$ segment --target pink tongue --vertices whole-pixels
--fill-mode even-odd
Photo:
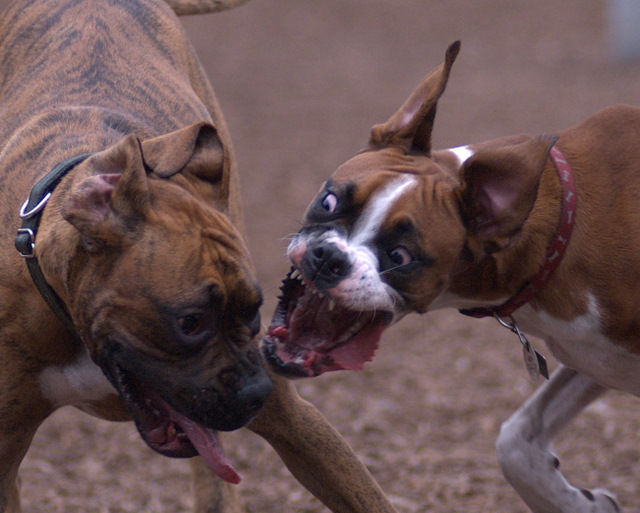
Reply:
[[[327,353],[343,370],[362,370],[365,363],[371,361],[378,347],[378,343],[384,330],[385,326],[381,324],[375,324],[362,330],[363,331],[346,343],[335,348]]]
[[[218,477],[227,482],[234,484],[238,484],[241,479],[231,465],[224,453],[219,441],[218,435],[215,431],[205,428],[196,423],[172,409],[170,412],[171,419],[181,427],[207,465]]]

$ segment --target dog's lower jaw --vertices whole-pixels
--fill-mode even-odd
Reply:
[[[327,371],[340,370],[343,368],[338,366],[337,367],[331,356],[314,353],[306,358],[301,357],[294,359],[286,350],[277,338],[266,335],[261,344],[263,355],[268,363],[275,372],[283,376],[291,379],[316,377]]]
[[[240,483],[240,478],[225,455],[216,430],[206,427],[176,410],[147,384],[141,381],[117,363],[117,358],[114,353],[115,346],[111,345],[106,355],[101,360],[103,370],[119,394],[130,413],[142,438],[151,449],[165,456],[177,458],[187,458],[200,455],[211,470],[224,481],[234,484]],[[260,408],[256,407],[250,414],[243,415],[242,420],[232,425],[225,426],[232,430],[242,427],[258,413]]]
[[[372,359],[384,330],[394,321],[394,313],[389,311],[355,310],[345,306],[331,297],[329,291],[322,293],[303,278],[296,278],[297,272],[293,269],[283,281],[280,299],[270,327],[261,344],[263,354],[275,372],[290,378],[313,377],[329,371],[342,370],[361,370],[366,362]]]
[[[118,388],[120,393],[132,414],[140,435],[150,448],[165,456],[180,458],[195,456],[199,454],[211,470],[224,481],[236,484],[241,480],[227,459],[219,442],[217,433],[213,430],[200,425],[178,412],[151,390],[143,386],[134,389],[127,382],[124,371],[114,363],[115,381],[119,384]],[[141,397],[133,397],[139,393],[143,393]]]
[[[368,325],[360,327],[353,336],[342,343],[325,350],[321,349],[317,350],[293,343],[282,342],[277,336],[288,330],[284,327],[271,329],[261,342],[263,354],[276,372],[287,377],[314,377],[330,371],[343,370],[361,370],[366,362],[373,358],[383,331],[387,327],[386,316],[366,320]]]

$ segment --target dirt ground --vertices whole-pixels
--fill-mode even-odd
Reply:
[[[546,133],[570,126],[599,109],[614,103],[640,104],[640,64],[616,65],[609,56],[606,2],[539,0],[534,2],[439,0],[255,0],[232,12],[183,19],[185,25],[214,85],[230,126],[240,166],[250,246],[266,296],[263,318],[269,321],[280,280],[288,266],[284,256],[288,235],[296,231],[305,207],[329,172],[365,144],[370,126],[387,119],[429,70],[441,63],[447,44],[461,38],[462,50],[439,108],[434,137],[434,147],[449,147],[517,132]],[[495,458],[494,443],[500,424],[535,390],[523,366],[518,340],[492,321],[469,320],[450,310],[407,318],[387,332],[376,358],[360,373],[336,373],[297,383],[301,394],[315,404],[347,438],[400,512],[468,512],[523,513],[527,510],[502,477]],[[24,510],[31,513],[122,512],[183,513],[192,507],[188,463],[155,456],[138,437],[133,425],[98,421],[72,409],[62,409],[43,425],[22,467]],[[568,479],[584,487],[606,486],[617,494],[627,511],[640,511],[639,416],[636,399],[612,392],[583,413],[555,443]],[[322,512],[327,510],[290,476],[268,445],[243,429],[226,437],[227,452],[244,479],[239,486],[249,513]],[[537,346],[555,365],[540,340]]]

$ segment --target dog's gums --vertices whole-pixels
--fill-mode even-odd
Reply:
[[[109,374],[134,419],[141,436],[152,449],[161,454],[170,457],[186,458],[200,455],[211,470],[222,480],[235,484],[240,483],[240,477],[233,468],[224,453],[216,431],[202,426],[176,411],[156,393],[117,364],[112,364]]]
[[[343,307],[340,303],[319,291],[292,268],[284,280],[281,289],[282,293],[271,324],[261,344],[263,353],[275,371],[290,378],[301,377],[314,377],[328,371],[339,370],[359,370],[373,358],[383,331],[392,322],[392,312],[376,311],[356,311]]]

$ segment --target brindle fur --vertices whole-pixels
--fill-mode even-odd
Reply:
[[[254,365],[255,345],[242,317],[244,309],[255,305],[259,298],[252,266],[242,239],[243,223],[239,202],[236,165],[227,128],[212,89],[179,23],[167,4],[157,0],[26,0],[13,3],[0,23],[0,202],[2,206],[0,255],[0,511],[20,512],[16,480],[19,466],[39,425],[57,408],[69,403],[105,419],[124,420],[131,416],[102,374],[87,364],[82,389],[45,389],[43,372],[65,368],[89,353],[95,362],[109,365],[106,348],[120,329],[140,336],[129,341],[141,365],[170,374],[162,393],[175,394],[176,383],[186,380],[211,384],[211,399],[235,397],[232,385],[218,383],[219,371]],[[267,404],[249,426],[276,449],[297,478],[335,512],[394,512],[372,477],[340,436],[310,404],[300,399],[291,384],[274,377],[274,390]],[[175,296],[190,295],[188,286],[204,276],[221,290],[219,330],[206,345],[205,359],[182,358],[162,345],[145,344],[140,340],[158,334],[137,319],[155,319],[159,306],[126,297],[143,287],[153,299],[171,304]],[[33,184],[63,159],[86,152],[99,152],[78,166],[57,187],[43,215],[35,249],[47,279],[64,301],[84,341],[80,346],[42,300],[12,242],[20,223],[17,213]],[[212,475],[196,457],[194,467],[197,510],[233,513],[241,511],[236,491]],[[243,2],[171,1],[176,12],[204,12]],[[174,232],[195,223],[206,234],[207,255],[199,250],[199,236],[185,237]],[[112,179],[95,177],[106,170],[120,176],[109,206],[101,203]],[[207,396],[189,403],[194,415],[206,416]]]

